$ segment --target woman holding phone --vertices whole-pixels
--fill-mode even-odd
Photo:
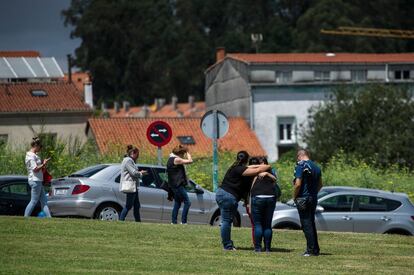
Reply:
[[[45,192],[43,185],[43,168],[45,168],[50,158],[48,158],[42,161],[38,155],[42,148],[41,140],[36,136],[31,143],[31,149],[26,153],[25,162],[26,167],[28,172],[28,182],[31,189],[31,199],[25,210],[24,216],[28,217],[32,214],[33,210],[38,202],[39,200],[41,204],[41,209],[44,213],[46,217],[50,218],[51,216],[50,211],[47,204],[47,200]]]
[[[124,221],[130,209],[134,206],[134,217],[136,222],[141,222],[140,211],[140,205],[138,193],[138,188],[137,181],[148,173],[144,170],[139,171],[139,170],[135,163],[139,156],[139,150],[136,146],[128,145],[127,147],[126,154],[122,162],[121,166],[121,170],[120,191],[126,194],[126,204],[121,213],[119,220]]]

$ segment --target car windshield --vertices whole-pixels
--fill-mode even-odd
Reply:
[[[68,176],[69,177],[90,177],[100,171],[109,166],[110,165],[104,164],[99,164],[97,165],[91,166],[80,170],[73,173]]]

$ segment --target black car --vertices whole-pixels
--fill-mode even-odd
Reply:
[[[0,176],[0,215],[24,216],[24,212],[26,207],[30,201],[31,197],[31,190],[28,184],[28,176],[14,176]],[[38,216],[41,210],[39,201],[38,203],[33,211],[31,216]]]

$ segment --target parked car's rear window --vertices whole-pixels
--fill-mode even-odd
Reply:
[[[99,165],[90,166],[75,172],[68,176],[71,177],[90,177],[100,171],[109,166],[110,165],[104,164],[97,164]]]
[[[394,200],[379,197],[373,196],[359,196],[359,204],[358,211],[363,212],[377,212],[392,211],[396,209],[400,206],[401,206],[401,202]]]

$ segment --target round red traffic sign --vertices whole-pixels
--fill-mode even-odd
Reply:
[[[146,134],[148,139],[150,143],[156,146],[161,147],[169,143],[172,137],[172,132],[171,128],[166,122],[162,121],[155,121],[148,126]]]

